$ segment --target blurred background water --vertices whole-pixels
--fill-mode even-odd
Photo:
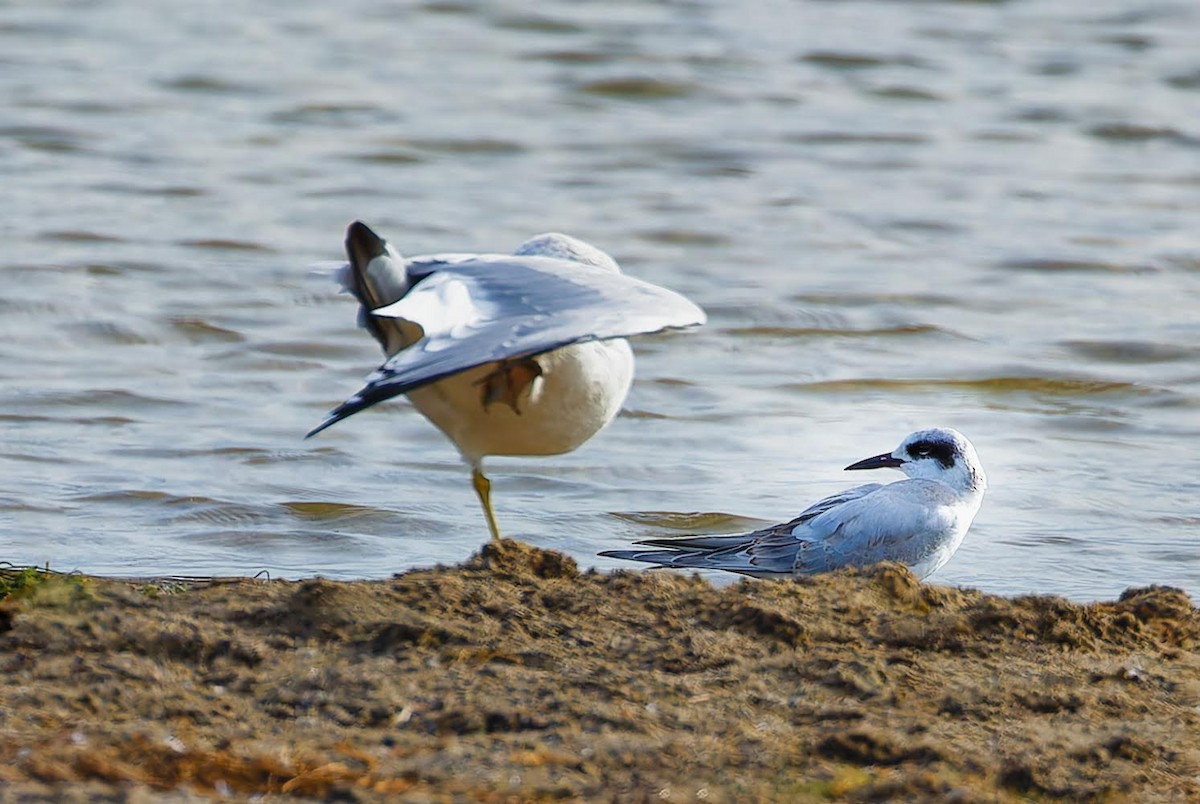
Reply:
[[[1005,593],[1044,592],[1090,600],[1154,582],[1200,591],[1200,234],[1200,5],[1187,1],[1082,0],[985,2],[609,0],[226,3],[0,1],[0,559],[98,573],[372,577],[469,556],[488,535],[466,473],[449,442],[401,400],[360,415],[308,442],[301,436],[380,362],[376,343],[354,327],[354,305],[307,267],[340,256],[345,224],[361,217],[406,252],[507,251],[535,232],[564,230],[610,251],[631,274],[683,291],[710,312],[706,329],[637,340],[638,378],[621,417],[573,455],[489,461],[500,523],[509,534],[604,568],[620,564],[594,555],[643,536],[786,520],[821,496],[868,479],[840,472],[847,463],[894,447],[909,430],[932,424],[958,427],[976,443],[992,485],[966,544],[934,580]]]

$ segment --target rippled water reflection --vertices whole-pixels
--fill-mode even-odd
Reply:
[[[1200,491],[1193,446],[1200,431],[1200,61],[1194,43],[1200,11],[1193,3],[1092,3],[599,3],[440,3],[297,3],[245,11],[197,4],[168,12],[136,2],[0,5],[0,168],[6,244],[0,255],[0,559],[106,573],[213,573],[370,576],[467,556],[487,535],[467,480],[448,443],[404,403],[370,411],[307,443],[300,438],[377,363],[376,345],[354,327],[351,306],[305,267],[339,255],[344,224],[361,216],[407,251],[506,250],[540,230],[566,230],[610,250],[631,273],[688,293],[711,313],[706,330],[638,341],[639,378],[621,417],[598,438],[568,457],[491,462],[499,517],[510,533],[606,567],[594,554],[658,532],[735,528],[791,516],[817,497],[858,481],[839,467],[892,446],[917,425],[955,425],[975,441],[993,484],[971,536],[937,579],[1004,592],[1041,591],[1091,599],[1151,581],[1200,589]]]

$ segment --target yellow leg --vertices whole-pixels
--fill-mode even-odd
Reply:
[[[490,500],[491,483],[479,467],[472,467],[472,480],[474,489],[478,496],[482,505],[493,540],[500,541],[501,537]]]

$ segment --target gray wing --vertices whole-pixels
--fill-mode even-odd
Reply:
[[[367,407],[462,371],[496,361],[532,356],[574,343],[624,337],[704,324],[704,311],[680,294],[635,278],[567,260],[536,256],[483,255],[459,261],[430,261],[411,266],[409,276],[419,281],[396,303],[373,311],[372,315],[400,319],[419,324],[425,335],[387,361],[369,378],[366,386],[329,414],[310,436]]]
[[[795,574],[809,574],[852,566],[864,566],[884,561],[895,561],[911,566],[928,556],[953,528],[952,509],[956,500],[955,492],[943,484],[923,479],[908,479],[882,486],[875,492],[819,513],[804,523],[795,533],[795,538],[808,547],[795,553]]]
[[[605,551],[599,555],[683,568],[714,569],[756,576],[792,575],[796,570],[798,558],[820,545],[805,537],[812,528],[807,524],[822,515],[868,496],[882,488],[882,484],[867,484],[848,489],[814,503],[793,520],[748,533],[712,536],[694,536],[643,540],[635,543],[660,549]]]
[[[850,488],[822,499],[810,506],[795,518],[787,523],[786,527],[793,528],[801,524],[809,522],[818,516],[855,500],[863,498],[883,488],[883,484],[871,483]]]

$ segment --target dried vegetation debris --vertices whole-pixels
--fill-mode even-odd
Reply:
[[[508,541],[487,545],[465,565],[410,572],[386,581],[229,581],[171,586],[82,578],[28,578],[0,606],[0,786],[17,795],[208,795],[269,793],[311,796],[519,799],[543,797],[729,801],[758,798],[1015,800],[1022,797],[1149,800],[1200,797],[1200,616],[1184,593],[1163,587],[1129,590],[1118,601],[1083,605],[1052,597],[1005,598],[921,584],[902,567],[888,565],[790,583],[749,581],[718,589],[697,578],[657,572],[582,573],[568,557]]]

